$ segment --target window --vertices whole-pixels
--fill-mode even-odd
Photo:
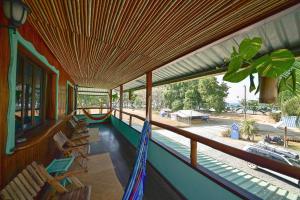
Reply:
[[[45,110],[46,100],[46,92],[47,78],[48,74],[46,70],[31,60],[23,54],[19,53],[17,63],[16,89],[16,104],[15,117],[16,121],[15,128],[17,138],[23,135],[29,130],[42,124],[46,119],[45,115],[46,109]]]
[[[67,108],[67,114],[70,114],[74,109],[74,87],[70,86],[72,85],[67,84],[67,105],[66,110]]]

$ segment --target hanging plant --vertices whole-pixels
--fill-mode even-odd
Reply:
[[[280,89],[289,89],[295,92],[296,84],[296,74],[293,65],[295,62],[295,58],[292,52],[286,49],[280,49],[264,55],[259,57],[258,53],[262,46],[262,38],[256,37],[251,39],[246,37],[240,44],[238,50],[234,46],[231,56],[227,71],[223,78],[226,81],[230,82],[237,83],[249,77],[250,85],[249,91],[251,92],[257,89],[256,92],[257,93],[260,86],[260,81],[255,85],[253,74],[258,73],[259,76],[279,80]]]

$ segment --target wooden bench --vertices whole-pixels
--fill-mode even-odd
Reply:
[[[73,176],[69,176],[68,174],[57,177],[51,176],[42,165],[38,165],[36,162],[32,162],[7,185],[0,191],[0,195],[1,199],[6,200],[29,200],[40,199],[43,194],[44,196],[45,188],[48,186],[55,191],[46,193],[47,197],[43,196],[43,198],[48,199],[52,198],[57,199],[90,200],[91,186],[84,186],[77,178]],[[59,181],[65,178],[69,178],[72,183],[71,190],[61,185]]]

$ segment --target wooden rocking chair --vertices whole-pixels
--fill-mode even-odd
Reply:
[[[90,144],[87,142],[76,144],[75,142],[67,138],[66,135],[60,131],[54,135],[53,138],[59,150],[65,157],[69,157],[71,156],[75,157],[75,161],[78,162],[81,167],[86,171],[87,171],[87,165],[88,159],[87,155],[89,154],[90,150]]]
[[[42,165],[38,165],[36,162],[32,162],[7,185],[3,188],[0,192],[1,199],[6,200],[31,200],[44,198],[47,199],[67,199],[71,198],[77,200],[89,200],[91,192],[91,186],[85,186],[75,177],[69,173],[56,177],[51,176]],[[68,178],[72,184],[67,188],[61,185],[59,181],[64,179]],[[52,193],[48,192],[46,194],[44,189],[47,185],[45,184],[48,183],[54,190],[54,198]]]

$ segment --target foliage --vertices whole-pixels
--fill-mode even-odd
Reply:
[[[185,92],[187,88],[188,87],[187,82],[178,82],[180,83],[175,83],[167,85],[167,87],[164,92],[163,94],[165,102],[165,104],[168,108],[172,108],[174,111],[174,108],[172,106],[173,102],[177,100],[179,101],[183,101],[185,93]]]
[[[250,92],[256,89],[253,74],[257,72],[260,76],[274,78],[279,78],[283,74],[291,69],[295,61],[295,57],[289,50],[285,49],[280,49],[272,52],[261,57],[255,58],[262,46],[262,39],[257,37],[252,39],[246,38],[240,43],[238,51],[233,46],[233,51],[231,55],[230,61],[228,65],[228,69],[223,79],[230,82],[236,83],[241,81],[248,77],[250,78]],[[291,72],[287,76],[292,79],[292,82],[295,82],[296,75],[292,69]],[[295,86],[295,84],[292,85]]]
[[[284,73],[279,77],[279,90],[282,92],[287,92],[284,94],[290,94],[290,96],[294,96],[300,94],[300,63],[299,61],[295,61],[291,69]]]
[[[248,100],[247,103],[247,109],[252,111],[254,115],[257,111],[259,111],[260,106],[259,108],[259,102],[256,100]]]
[[[281,112],[272,112],[270,116],[271,116],[271,118],[275,120],[277,122],[279,122],[281,118]]]
[[[251,136],[253,141],[254,141],[254,137],[256,130],[255,121],[253,120],[246,120],[242,122],[241,125],[241,130],[240,128],[242,135],[246,136],[249,141]]]
[[[185,108],[186,109],[198,109],[201,104],[201,99],[200,95],[198,91],[198,80],[194,80],[190,81],[175,83],[167,85],[163,93],[165,105],[166,107],[170,108],[175,111],[178,110]]]
[[[100,107],[106,105],[108,105],[108,96],[102,96],[79,94],[77,99],[77,103],[78,107]]]
[[[200,79],[199,81],[198,90],[201,97],[203,101],[203,104],[204,108],[208,109],[213,108],[217,112],[221,112],[226,109],[225,108],[225,98],[227,97],[228,93],[228,86],[224,83],[219,84],[216,78],[214,77],[208,77],[210,78]]]
[[[294,116],[299,116],[300,114],[300,97],[296,97],[298,96],[294,97],[288,100],[283,103],[281,108],[282,110],[283,115]]]
[[[192,84],[187,90],[185,93],[184,104],[184,109],[195,109],[199,108],[200,105],[202,101],[200,94],[198,91],[198,84],[197,82],[193,82],[197,84]]]
[[[173,101],[171,106],[173,111],[175,111],[183,109],[184,104],[183,103],[182,101],[177,99],[178,100]]]
[[[230,128],[227,128],[227,129],[221,132],[222,137],[230,137],[231,133],[231,132]]]
[[[118,93],[113,93],[112,96],[112,101],[115,102],[119,100],[119,96]]]

